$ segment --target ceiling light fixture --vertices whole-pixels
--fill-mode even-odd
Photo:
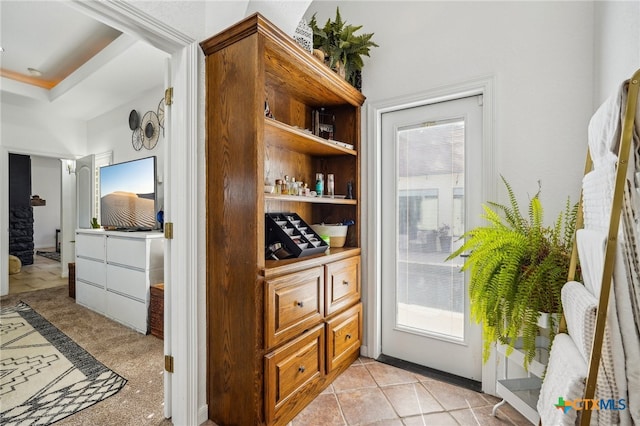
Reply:
[[[28,70],[29,74],[33,76],[38,77],[42,76],[42,72],[34,68],[29,67],[27,70]]]
[[[1,45],[0,48],[0,52],[4,52],[5,50]]]

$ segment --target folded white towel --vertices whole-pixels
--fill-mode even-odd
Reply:
[[[619,86],[617,91],[604,102],[593,115],[589,123],[588,130],[588,142],[592,160],[596,169],[600,167],[601,161],[608,156],[608,153],[617,153],[615,145],[619,142],[621,110],[623,101],[623,97],[626,92],[626,82]]]
[[[541,387],[537,408],[542,424],[552,426],[575,425],[578,411],[570,407],[557,406],[569,402],[583,398],[587,371],[587,366],[580,352],[571,338],[567,334],[561,333],[555,336],[552,346],[546,374]]]
[[[568,332],[582,356],[585,362],[589,361],[591,354],[591,349],[595,327],[598,300],[580,282],[571,281],[564,285],[561,292],[562,304]]]
[[[602,158],[600,167],[591,171],[584,176],[582,184],[583,198],[584,228],[598,230],[607,231],[609,227],[612,201],[613,197],[615,178],[615,164],[618,158],[609,153]]]
[[[605,246],[607,234],[603,231],[588,229],[579,229],[576,233],[576,240],[581,269],[584,285],[589,292],[597,299],[599,297],[603,271]]]

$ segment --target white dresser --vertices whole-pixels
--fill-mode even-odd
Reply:
[[[163,282],[164,260],[164,236],[160,231],[142,232],[124,232],[87,229],[78,229],[76,233],[76,302],[86,307],[145,334],[148,332],[148,310],[151,285]]]

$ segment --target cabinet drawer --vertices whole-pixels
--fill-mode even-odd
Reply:
[[[320,322],[324,315],[323,303],[324,283],[324,273],[322,267],[317,267],[308,270],[283,276],[266,282],[265,311],[265,338],[267,348],[271,348],[296,336]]]
[[[315,327],[293,341],[265,356],[265,376],[266,402],[265,400],[267,423],[270,424],[278,416],[280,411],[297,403],[299,399],[303,397],[305,388],[312,386],[320,380],[324,374],[324,328],[322,324]]]
[[[76,303],[86,307],[101,314],[105,314],[106,309],[104,289],[95,286],[78,280],[76,283]]]
[[[336,262],[330,263],[326,265],[326,282],[325,303],[326,315],[330,315],[360,300],[361,288],[360,279],[361,273],[360,260],[360,256],[356,256],[351,258]]]
[[[107,236],[107,262],[130,266],[141,269],[146,269],[147,267],[146,240],[142,239],[126,238],[120,238],[111,236]]]
[[[148,312],[146,303],[131,299],[124,296],[107,291],[106,294],[106,315],[116,321],[132,328],[144,334],[148,332],[147,320]]]
[[[353,354],[358,351],[361,345],[362,333],[362,304],[360,303],[346,311],[327,321],[326,333],[327,349],[327,373],[329,373],[343,362],[350,359]]]
[[[95,285],[104,288],[106,277],[105,264],[102,262],[95,261],[82,258],[76,258],[76,275],[77,279],[94,284]]]
[[[149,284],[146,272],[113,265],[107,265],[107,290],[111,290],[123,294],[140,301],[146,301],[148,298]]]
[[[104,261],[105,257],[105,235],[94,235],[78,233],[76,235],[76,253],[80,256]]]

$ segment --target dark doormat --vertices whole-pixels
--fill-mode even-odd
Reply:
[[[444,372],[396,358],[382,354],[375,360],[387,364],[415,373],[428,377],[472,390],[478,392],[482,392],[482,386],[481,382],[455,375],[450,373]]]

